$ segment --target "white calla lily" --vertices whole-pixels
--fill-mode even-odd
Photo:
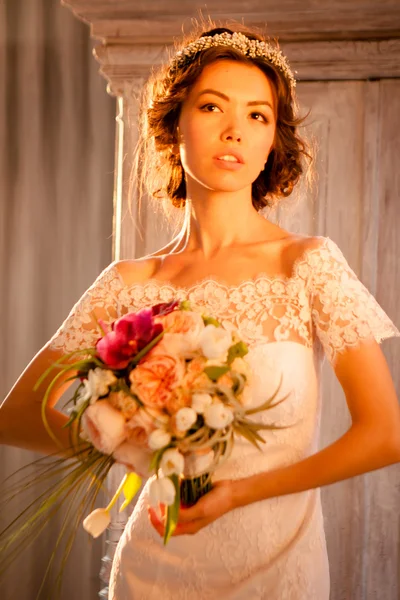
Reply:
[[[99,537],[107,528],[110,523],[110,515],[108,510],[102,508],[98,508],[91,513],[84,519],[83,524],[84,529],[91,535],[95,538]]]

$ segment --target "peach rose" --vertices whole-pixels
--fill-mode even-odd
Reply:
[[[121,411],[122,414],[126,420],[130,420],[138,410],[139,406],[132,397],[121,391],[116,392],[112,392],[108,395],[107,399],[110,404],[115,408]]]
[[[189,407],[191,404],[191,392],[187,389],[181,388],[177,388],[172,395],[166,402],[165,408],[169,415],[173,415],[180,409],[185,407]]]
[[[152,452],[143,448],[137,447],[136,445],[129,442],[124,442],[114,450],[113,456],[118,463],[122,464],[132,471],[145,478],[147,478],[151,475],[150,466],[152,456]]]
[[[119,445],[126,439],[128,433],[125,420],[121,413],[109,404],[107,400],[100,400],[87,407],[82,417],[81,425],[85,438],[91,442],[96,449],[105,454],[111,454],[115,449]]]
[[[160,353],[161,349],[166,354],[175,354],[187,358],[191,358],[200,349],[200,336],[205,326],[202,318],[200,314],[192,311],[175,311],[166,315],[155,318],[156,323],[161,323],[165,331],[163,338],[160,343],[159,348],[155,347],[155,352]]]
[[[144,448],[148,448],[148,437],[153,431],[168,423],[168,416],[158,411],[141,408],[140,407],[133,417],[127,422],[128,434],[128,441],[136,446]]]
[[[138,396],[145,406],[162,410],[173,395],[173,390],[181,383],[185,373],[185,364],[183,360],[171,355],[162,355],[149,353],[139,364],[137,367],[130,372],[129,378],[131,382],[131,391]]]
[[[186,370],[186,374],[182,385],[192,390],[195,390],[207,388],[210,384],[210,381],[208,377],[204,372],[204,369],[207,365],[207,360],[203,357],[196,357],[187,364]]]

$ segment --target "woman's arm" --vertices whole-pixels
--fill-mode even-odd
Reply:
[[[393,382],[386,360],[377,342],[369,341],[356,348],[349,348],[336,359],[335,372],[344,391],[352,420],[351,428],[340,438],[332,444],[319,452],[295,464],[273,470],[232,482],[233,506],[241,506],[264,499],[300,492],[326,485],[387,466],[400,461],[400,409]]]
[[[41,413],[41,403],[46,389],[56,372],[52,371],[36,392],[33,388],[40,377],[50,365],[62,356],[62,352],[50,350],[47,344],[31,361],[16,382],[2,403],[0,409],[0,444],[14,446],[46,454],[52,454],[61,451],[50,437],[43,424]],[[68,430],[61,427],[68,421],[68,416],[55,409],[54,406],[62,395],[71,384],[71,382],[63,382],[60,386],[53,390],[49,399],[47,417],[49,424],[57,437],[65,448],[70,447]],[[64,380],[72,375],[72,370],[64,376]]]

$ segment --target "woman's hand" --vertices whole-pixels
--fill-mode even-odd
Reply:
[[[196,504],[188,508],[180,507],[179,514],[179,519],[175,530],[172,536],[194,534],[234,508],[232,488],[232,484],[231,480],[224,480],[215,482],[211,491],[198,500]],[[164,517],[166,517],[166,506],[160,503],[162,520],[159,519],[154,508],[150,506],[148,508],[149,520],[161,537],[164,537]]]

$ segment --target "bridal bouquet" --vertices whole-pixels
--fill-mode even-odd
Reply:
[[[69,419],[65,426],[69,428],[71,447],[67,455],[54,461],[52,468],[42,470],[46,477],[57,474],[57,482],[47,494],[37,499],[36,506],[29,515],[19,515],[20,529],[8,528],[0,534],[0,552],[28,532],[39,531],[50,513],[74,493],[83,492],[85,500],[77,517],[82,520],[86,509],[93,506],[109,470],[115,462],[127,466],[127,473],[107,507],[94,509],[83,521],[84,528],[95,537],[99,536],[110,523],[110,510],[122,493],[125,499],[120,510],[124,509],[140,489],[142,478],[152,478],[149,487],[150,502],[154,505],[162,502],[167,508],[164,544],[168,542],[177,524],[180,505],[190,506],[212,488],[212,473],[231,453],[235,434],[244,437],[260,449],[259,442],[265,441],[258,431],[265,429],[279,429],[277,425],[257,423],[250,418],[254,413],[271,408],[284,400],[273,403],[278,390],[260,407],[249,409],[251,372],[245,357],[249,349],[234,331],[228,331],[216,319],[193,310],[187,301],[175,301],[128,313],[108,326],[99,320],[102,336],[93,347],[67,354],[48,369],[36,384],[36,389],[54,368],[60,370],[48,386],[42,402],[42,418],[49,435],[60,444],[45,415],[51,390],[67,372],[74,372],[69,378],[78,384],[67,404]],[[35,482],[36,478],[26,483],[24,489]]]

